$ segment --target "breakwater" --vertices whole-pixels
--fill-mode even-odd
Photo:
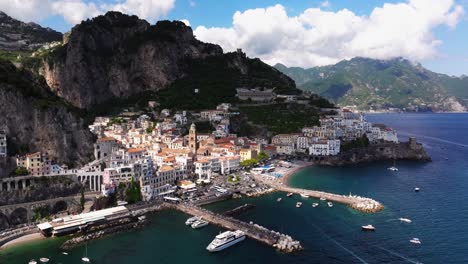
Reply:
[[[271,246],[283,252],[289,253],[292,252],[302,250],[303,248],[300,242],[287,235],[268,229],[252,222],[248,223],[226,216],[214,213],[200,207],[183,204],[166,204],[165,207],[178,210],[190,215],[201,217],[213,224],[232,230],[241,230],[250,238]]]
[[[255,208],[255,205],[251,204],[245,204],[241,206],[240,206],[226,212],[224,212],[224,215],[231,217],[237,216],[247,211],[251,210]]]

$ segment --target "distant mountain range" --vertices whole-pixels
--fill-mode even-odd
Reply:
[[[341,106],[349,106],[354,105],[363,110],[375,110],[398,109],[405,111],[466,111],[468,107],[468,76],[454,77],[443,74],[436,73],[426,69],[419,64],[412,63],[408,60],[401,58],[389,60],[379,60],[364,58],[354,58],[350,60],[344,60],[334,65],[305,69],[298,67],[287,67],[281,64],[274,65],[277,69],[294,79],[299,89],[313,92],[325,97]]]
[[[28,51],[36,49],[47,43],[55,41],[62,41],[62,33],[53,30],[49,28],[44,28],[34,23],[25,23],[12,18],[0,10],[0,50],[9,51]]]

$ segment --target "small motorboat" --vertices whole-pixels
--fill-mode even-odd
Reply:
[[[388,170],[393,171],[398,171],[398,168],[394,166],[387,168]]]
[[[369,225],[362,226],[362,230],[365,231],[375,231],[375,227],[374,226],[369,224]]]
[[[415,192],[419,192],[420,190],[420,188],[419,187],[415,187],[414,190]]]
[[[412,238],[410,241],[411,243],[416,244],[421,244],[421,240],[420,242],[419,238]]]
[[[305,198],[309,198],[309,195],[301,193],[301,195],[300,193],[301,197]]]
[[[139,221],[145,221],[146,220],[146,216],[144,215],[140,216],[138,218]]]
[[[407,218],[399,218],[398,220],[402,221],[400,222],[410,223],[413,221]]]
[[[84,257],[80,259],[84,262],[90,263],[89,262],[91,261],[88,257]]]
[[[68,255],[68,252],[62,252],[62,255]]]
[[[331,202],[326,203],[328,204],[328,207],[333,207],[333,203]]]
[[[36,263],[38,262],[33,259],[32,259],[27,263],[30,264],[38,264]]]
[[[296,205],[297,208],[300,208],[302,206],[302,202],[297,202]]]
[[[185,225],[189,226],[196,222],[198,220],[200,220],[200,218],[195,216],[196,217],[191,217],[186,220]]]
[[[326,198],[322,197],[319,199],[322,201],[326,201]]]
[[[209,222],[202,219],[196,221],[190,226],[194,229],[196,229],[204,227],[208,225],[209,223]]]
[[[49,258],[47,258],[43,257],[39,259],[40,261],[40,262],[44,263],[48,263],[49,262]]]
[[[313,207],[315,208],[316,207],[320,204],[317,203],[313,203],[312,206]]]
[[[277,202],[281,202],[282,200],[281,196],[280,198],[277,199]]]
[[[290,197],[294,194],[292,193],[286,193],[288,194],[285,196]]]

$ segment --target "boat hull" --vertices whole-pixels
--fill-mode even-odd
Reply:
[[[210,252],[216,252],[224,250],[224,249],[229,247],[242,241],[245,239],[245,235],[229,242],[218,247],[212,247],[208,246],[207,249]]]

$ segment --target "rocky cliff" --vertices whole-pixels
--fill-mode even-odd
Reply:
[[[403,142],[396,144],[390,143],[386,143],[374,145],[364,148],[358,148],[343,152],[336,156],[325,157],[325,158],[316,160],[316,163],[320,165],[333,166],[346,166],[372,162],[392,160],[409,160],[427,162],[431,161],[431,158],[420,143],[416,143],[415,139],[411,139],[407,142]]]
[[[7,132],[8,152],[10,156],[21,153],[36,151],[47,151],[51,157],[60,164],[64,163],[73,164],[82,163],[89,160],[94,140],[93,136],[85,126],[78,110],[65,102],[50,91],[42,78],[36,78],[29,72],[17,69],[11,62],[0,60],[0,125],[4,126]]]
[[[221,70],[213,66],[209,71],[203,72],[204,78],[210,78],[211,84],[225,81],[226,69],[239,74],[234,76],[236,82],[249,80],[248,85],[273,86],[277,88],[295,89],[294,81],[276,70],[259,61],[242,56],[224,54],[220,46],[199,42],[194,36],[191,28],[179,21],[160,21],[153,25],[135,16],[130,16],[115,12],[108,12],[107,14],[81,23],[73,28],[65,44],[57,48],[43,57],[39,71],[45,78],[48,84],[55,93],[77,107],[88,108],[115,98],[124,98],[146,91],[156,91],[164,88],[178,79],[187,78],[200,72],[193,67],[204,67],[205,58],[217,58],[213,63],[219,63]],[[265,76],[255,76],[266,73],[267,79],[275,80],[268,83],[263,82]],[[232,82],[229,75],[228,80],[232,86],[245,84]],[[230,96],[235,95],[235,89],[230,86]]]
[[[44,28],[34,23],[25,23],[12,18],[0,10],[0,50],[13,51],[30,51],[38,48],[47,43],[55,41],[62,41],[62,34],[49,28]]]

